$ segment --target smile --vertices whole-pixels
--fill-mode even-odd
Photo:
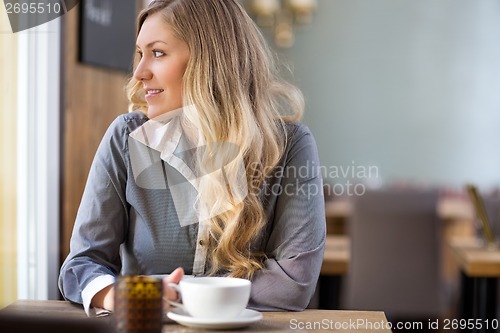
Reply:
[[[152,90],[148,90],[146,91],[147,95],[153,95],[158,94],[164,91],[163,89],[150,89]]]

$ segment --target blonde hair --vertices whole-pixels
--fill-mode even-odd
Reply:
[[[201,159],[203,165],[213,165],[215,144],[211,150],[210,143],[228,142],[237,146],[244,162],[248,193],[241,203],[229,202],[230,209],[209,219],[210,241],[209,261],[212,275],[223,272],[235,277],[251,278],[256,271],[263,268],[264,254],[254,251],[250,245],[258,241],[267,222],[260,192],[266,178],[282,157],[287,141],[285,122],[300,119],[304,106],[303,96],[299,89],[280,78],[273,56],[258,28],[236,0],[155,0],[139,14],[138,21],[138,32],[148,16],[159,12],[177,37],[187,43],[191,55],[183,79],[183,105],[194,105],[198,113],[200,132],[208,146]],[[236,168],[223,168],[225,181],[203,186],[199,194],[201,198],[212,205],[228,205],[217,198],[228,198],[228,185],[238,177]],[[148,111],[141,83],[132,77],[128,86],[128,95],[132,110]],[[217,150],[217,161],[233,159],[232,153]]]

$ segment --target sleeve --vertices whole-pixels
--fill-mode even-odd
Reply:
[[[121,271],[120,246],[124,241],[128,222],[128,210],[125,197],[127,170],[124,157],[126,146],[127,126],[123,117],[119,117],[109,127],[99,146],[91,166],[83,196],[78,211],[70,243],[70,252],[61,268],[58,282],[60,291],[65,299],[77,303],[83,304],[82,293],[86,286],[98,277],[107,275],[116,276]]]
[[[293,137],[283,170],[278,170],[282,175],[281,182],[276,182],[272,192],[276,197],[271,229],[266,251],[268,258],[265,263],[265,269],[256,273],[252,282],[252,289],[249,307],[263,311],[278,311],[282,310],[301,311],[306,308],[315,290],[323,259],[326,233],[326,226],[322,178],[320,172],[319,158],[315,141],[312,135],[306,127],[301,125]]]

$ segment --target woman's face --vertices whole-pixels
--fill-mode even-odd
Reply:
[[[148,107],[148,116],[150,119],[165,113],[182,107],[182,80],[190,55],[188,45],[175,37],[172,31],[169,27],[163,20],[160,14],[156,13],[147,17],[141,28],[137,38],[137,51],[141,58],[139,63],[134,73],[135,79],[142,82]]]

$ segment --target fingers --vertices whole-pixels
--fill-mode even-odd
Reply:
[[[167,277],[164,278],[163,281],[164,297],[169,300],[174,301],[178,299],[178,295],[177,292],[171,287],[167,285],[170,283],[176,283],[177,285],[184,275],[184,270],[180,267],[175,270]]]
[[[182,267],[179,267],[173,271],[169,276],[164,279],[164,282],[166,279],[167,283],[177,283],[181,280],[184,275],[184,272]]]

